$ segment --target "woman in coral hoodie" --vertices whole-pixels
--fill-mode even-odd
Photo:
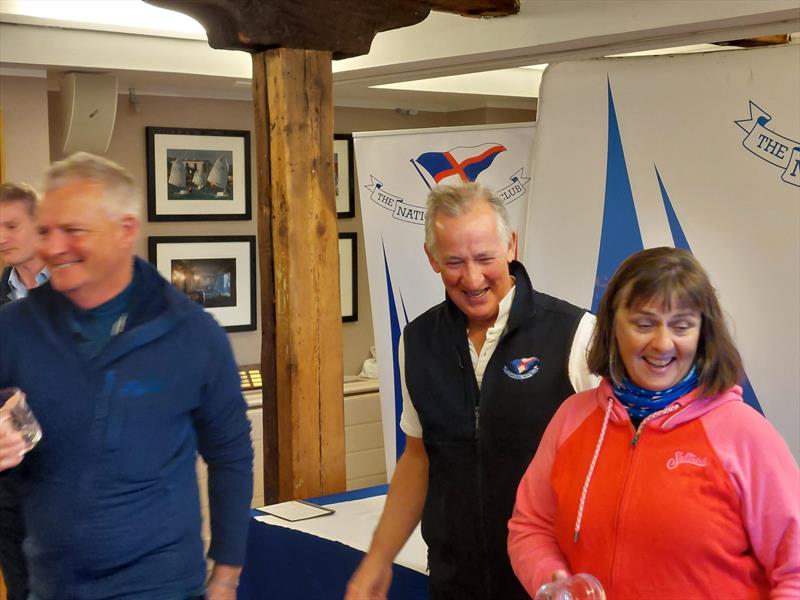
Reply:
[[[717,297],[704,270],[689,252],[668,248],[653,248],[630,256],[618,269],[601,300],[589,362],[590,369],[603,377],[600,387],[574,395],[563,404],[550,423],[533,460],[519,486],[514,512],[509,524],[509,552],[514,571],[532,597],[543,583],[567,573],[588,572],[599,578],[609,599],[681,599],[800,598],[800,471],[784,441],[764,417],[742,401],[742,389],[736,384],[742,373],[740,358],[727,330]]]

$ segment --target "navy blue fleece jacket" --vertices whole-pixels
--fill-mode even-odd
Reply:
[[[202,308],[175,290],[148,263],[135,259],[133,297],[124,331],[111,339],[100,355],[89,362],[80,356],[67,318],[72,304],[46,284],[32,291],[28,298],[0,308],[0,387],[14,385],[23,389],[43,428],[43,439],[9,475],[20,480],[28,536],[24,545],[30,568],[31,591],[44,600],[68,598],[168,598],[203,586],[205,573],[195,461],[198,450],[208,464],[212,541],[208,556],[222,564],[243,564],[252,488],[252,453],[248,422],[235,362],[225,333]]]

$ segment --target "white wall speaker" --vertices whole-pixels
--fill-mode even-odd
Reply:
[[[64,141],[63,152],[68,155],[78,151],[84,151],[96,154],[106,153],[111,140],[116,116],[118,87],[117,76],[112,74],[78,73],[66,73],[62,85],[61,94],[64,123]]]

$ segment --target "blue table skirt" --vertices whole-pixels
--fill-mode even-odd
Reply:
[[[259,522],[252,519],[250,524],[245,564],[242,572],[238,594],[238,600],[326,600],[343,598],[347,583],[363,556],[363,552],[340,543],[320,538],[310,534]],[[406,567],[394,565],[392,586],[389,595],[390,600],[428,600],[427,576]],[[309,499],[321,505],[369,497],[386,493],[386,485],[319,498]],[[256,511],[253,515],[263,515]]]

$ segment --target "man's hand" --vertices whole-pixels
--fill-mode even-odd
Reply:
[[[392,577],[392,569],[391,562],[386,562],[374,556],[367,554],[349,581],[346,592],[345,600],[386,600]]]
[[[241,567],[229,565],[215,564],[206,587],[206,600],[236,600]]]
[[[7,470],[20,464],[24,457],[24,453],[27,447],[24,439],[21,433],[15,430],[8,424],[3,422],[5,417],[0,417],[0,471]]]
[[[407,436],[405,449],[397,464],[389,489],[383,512],[373,536],[369,550],[349,581],[344,600],[386,600],[392,577],[392,561],[406,542],[420,520],[427,491],[428,473],[428,459],[422,438]]]

